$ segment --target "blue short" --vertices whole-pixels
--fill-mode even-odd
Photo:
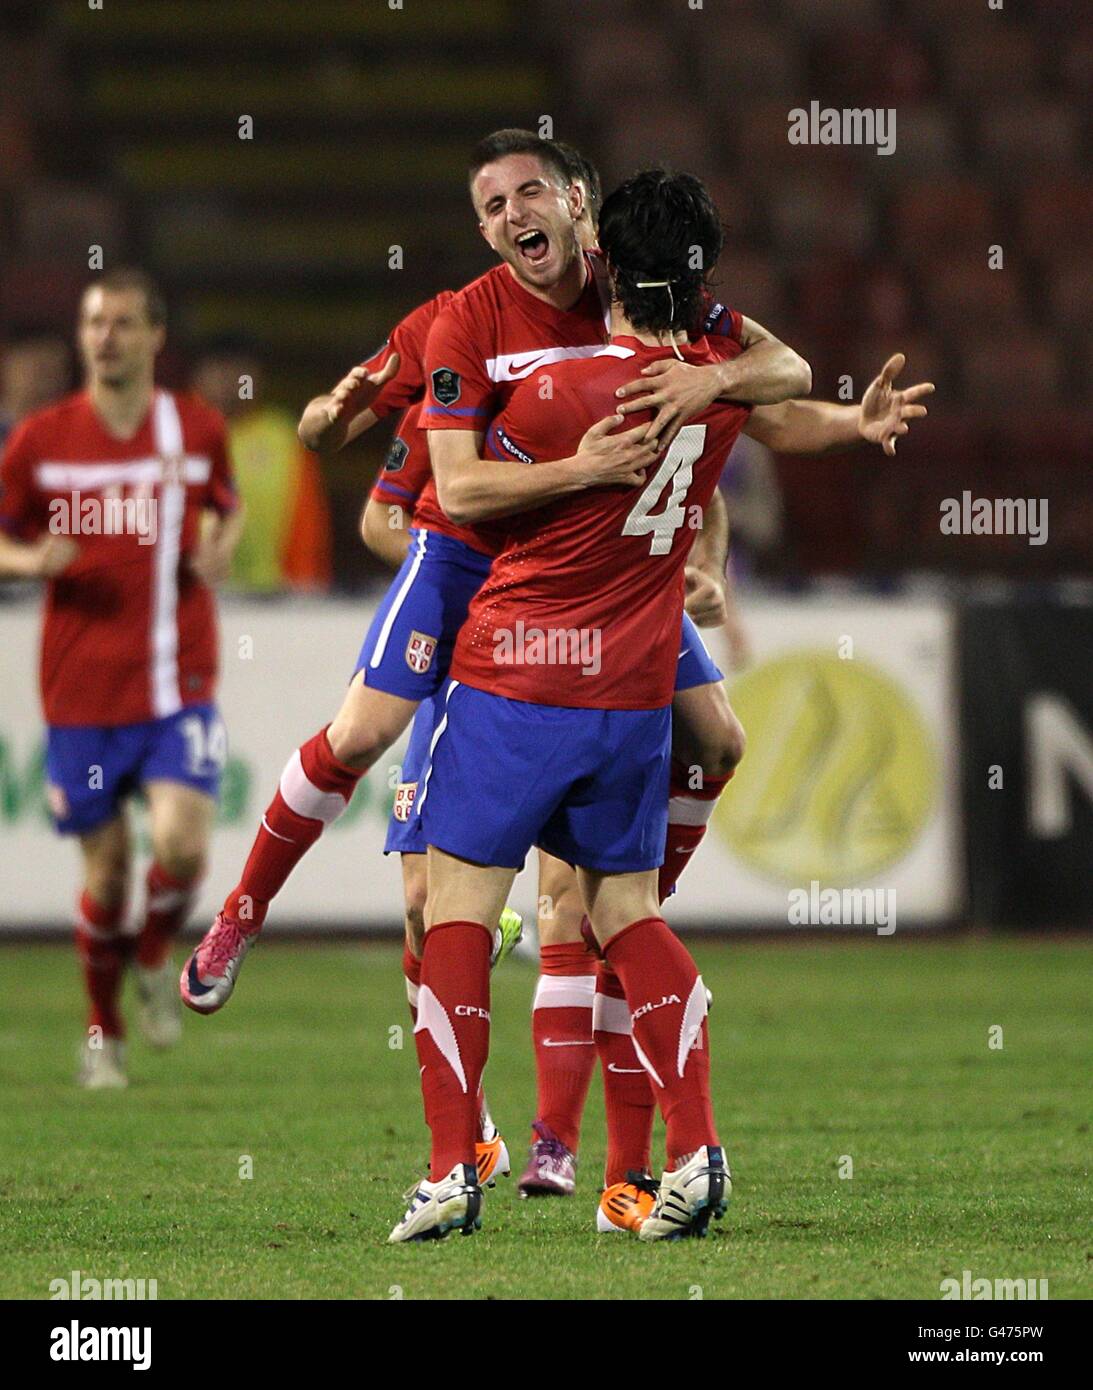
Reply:
[[[706,684],[719,683],[725,678],[711,657],[696,626],[686,613],[684,613],[681,634],[681,640],[675,688],[677,692]]]
[[[115,817],[124,798],[155,779],[180,783],[216,798],[227,753],[226,732],[217,709],[212,703],[187,706],[170,717],[119,726],[49,726],[47,732],[46,765],[47,797],[56,830],[65,834],[86,834]]]
[[[434,730],[443,714],[444,689],[442,687],[435,695],[421,705],[413,722],[410,739],[403,758],[399,784],[385,842],[384,853],[426,853],[427,846],[420,817],[414,813],[415,796],[425,767]],[[699,631],[690,618],[684,613],[676,685],[677,691],[722,681],[724,677],[707,650]]]
[[[418,793],[416,809],[428,844],[475,863],[519,869],[533,844],[574,866],[610,873],[635,872],[657,868],[663,860],[668,815],[671,709],[607,710],[540,705],[495,695],[451,681],[443,715],[435,730],[429,762]]]
[[[456,635],[465,619],[470,601],[488,574],[492,558],[449,536],[422,528],[410,528],[411,543],[406,558],[387,591],[364,640],[353,674],[364,669],[366,685],[408,700],[425,701],[434,694],[447,676]]]

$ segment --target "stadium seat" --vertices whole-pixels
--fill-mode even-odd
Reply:
[[[930,266],[922,275],[922,289],[930,316],[939,327],[956,335],[965,334],[969,328],[1000,332],[1015,332],[1021,319],[1022,301],[1019,273],[1014,267],[993,270],[988,267],[987,248],[983,247],[980,252],[966,253]]]
[[[1022,190],[1018,215],[1022,248],[1026,255],[1040,259],[1050,259],[1057,256],[1066,248],[1089,244],[1093,239],[1093,181],[1079,179],[1072,176],[1060,176],[1037,180]]]
[[[1063,369],[1057,344],[1041,332],[1022,332],[1011,341],[1000,342],[994,334],[964,347],[962,365],[966,397],[971,404],[988,406],[1009,406],[1016,401],[1027,407],[1059,400],[1063,385]]]
[[[1031,33],[1005,23],[998,23],[993,15],[988,14],[984,5],[979,23],[962,27],[944,46],[943,59],[945,66],[947,91],[952,95],[976,101],[991,95],[1004,96],[1008,99],[1022,96],[1036,89],[1039,76],[1039,55],[1042,50]]]
[[[1010,102],[1003,99],[982,114],[978,122],[979,146],[987,162],[996,170],[1010,174],[1037,171],[1045,167],[1057,167],[1077,164],[1078,158],[1077,112],[1059,102]]]
[[[891,210],[891,225],[900,254],[909,261],[929,263],[936,255],[938,246],[961,245],[986,245],[1001,235],[1002,231],[990,194],[986,187],[968,178],[935,176],[913,180],[905,185],[895,194]]]

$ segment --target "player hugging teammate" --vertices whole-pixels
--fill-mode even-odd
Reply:
[[[573,1192],[576,1141],[593,1063],[603,1064],[609,1160],[597,1229],[668,1235],[702,1232],[727,1183],[708,1111],[705,997],[687,955],[658,916],[743,748],[719,673],[681,607],[712,623],[723,617],[724,522],[714,484],[737,429],[782,449],[808,451],[906,432],[907,396],[892,389],[895,358],[857,407],[792,400],[811,385],[807,363],[755,323],[713,301],[703,281],[721,247],[716,215],[698,181],[651,174],[613,194],[614,246],[627,246],[611,276],[596,246],[597,176],[574,150],[524,131],[499,131],[479,144],[470,167],[470,189],[481,232],[502,262],[456,295],[445,293],[408,316],[382,350],[305,410],[300,434],[308,446],[331,453],[394,409],[405,412],[364,520],[365,539],[400,568],[366,637],[338,715],[290,756],[237,885],[182,975],[182,997],[198,1012],[215,1013],[230,997],[242,962],[290,871],[347,805],[359,778],[415,720],[386,849],[402,853],[407,903],[404,967],[434,1144],[431,1171],[391,1239],[421,1239],[475,1226],[480,1187],[508,1165],[479,1087],[489,1013],[481,974],[514,937],[503,907],[508,884],[530,845],[540,845],[541,969],[534,1010],[539,1109],[523,1192]],[[488,709],[494,746],[513,711],[530,710],[540,737],[509,746],[525,763],[490,791],[498,821],[470,846],[447,837],[471,832],[485,797],[472,748],[478,725],[470,705]],[[576,634],[581,668],[533,665],[519,657],[527,631]],[[507,592],[524,593],[530,570],[543,584],[505,627],[476,595],[494,595],[501,562],[514,566]],[[585,817],[579,795],[557,823],[526,820],[549,787],[559,808],[572,789],[565,770],[606,799]],[[669,1185],[658,1190],[647,1172],[655,1101],[669,1111]],[[459,793],[445,790],[430,752],[442,761],[462,756],[476,775]],[[672,1028],[695,1044],[677,1052],[672,1074],[653,1035]],[[601,755],[612,745],[617,786],[599,761],[577,777],[566,759]],[[662,976],[619,969],[635,939]],[[453,653],[480,670],[448,687]],[[680,247],[703,249],[702,267],[679,264]],[[618,412],[642,412],[639,425],[621,430]],[[567,407],[537,397],[548,382]],[[410,529],[391,528],[392,508]]]

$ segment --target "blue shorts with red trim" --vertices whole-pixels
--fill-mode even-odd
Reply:
[[[161,780],[183,784],[216,799],[227,754],[226,729],[215,706],[209,703],[188,706],[171,716],[144,722],[114,726],[48,726],[46,760],[47,797],[56,829],[62,834],[87,834],[115,817],[124,799],[152,781]]]
[[[535,844],[572,865],[608,873],[635,872],[657,868],[663,860],[668,815],[671,709],[607,710],[541,705],[494,695],[454,681],[449,685],[443,713],[432,738],[429,760],[414,807],[428,844],[475,863],[519,869]]]
[[[352,675],[363,669],[366,685],[408,700],[421,701],[429,699],[445,681],[456,636],[465,619],[470,601],[489,573],[491,558],[454,538],[423,528],[410,528],[410,547],[374,618],[362,646]]]

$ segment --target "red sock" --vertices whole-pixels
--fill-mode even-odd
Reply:
[[[534,999],[532,1023],[537,1075],[537,1120],[551,1130],[567,1148],[577,1151],[582,1113],[596,1059],[592,1021],[596,960],[583,941],[540,946],[541,971]]]
[[[403,972],[406,983],[407,998],[412,1021],[416,1026],[417,1018],[417,1003],[421,979],[421,959],[413,954],[408,945],[404,944],[403,957]],[[492,1123],[483,1090],[480,1084],[478,1094],[478,1116],[476,1126],[476,1139],[484,1142],[487,1123]],[[418,1054],[419,1067],[424,1065],[419,1039],[427,1035],[415,1033],[415,1043]]]
[[[628,1172],[649,1172],[651,1163],[651,1135],[656,1102],[650,1080],[634,1049],[630,1028],[630,1012],[621,983],[607,962],[600,962],[597,973],[594,1007],[594,1038],[603,1073],[606,1123],[608,1144],[604,1186],[626,1181]]]
[[[479,1111],[478,1095],[489,1046],[490,961],[493,934],[478,923],[456,921],[436,925],[425,934],[415,1038],[418,1044],[425,1115],[432,1134],[430,1177],[435,1182],[446,1176],[456,1164],[476,1164],[475,1144]]]
[[[413,954],[408,945],[404,945],[402,963],[402,967],[406,985],[407,999],[412,1021],[416,1026],[417,1018],[417,1004],[421,978],[422,959]]]
[[[173,939],[189,915],[199,879],[184,880],[174,877],[154,861],[146,876],[146,911],[144,924],[137,941],[136,958],[139,965],[149,968],[162,967],[167,959]]]
[[[278,790],[267,808],[238,885],[226,898],[223,911],[242,923],[260,927],[268,913],[269,902],[281,888],[295,866],[328,825],[344,811],[363,772],[342,763],[332,754],[325,727],[292,755],[281,776]]]
[[[119,998],[126,962],[132,953],[133,939],[123,935],[121,929],[124,916],[124,903],[110,908],[99,905],[85,890],[79,899],[76,930],[76,941],[90,1004],[88,1028],[99,1027],[105,1037],[124,1038],[124,1023],[119,1010]]]
[[[662,903],[674,892],[677,881],[706,832],[707,826],[718,799],[733,774],[717,778],[706,776],[697,770],[692,772],[673,759],[671,771],[669,814],[664,861],[658,873],[658,899]],[[699,779],[702,784],[694,788],[689,783]]]
[[[629,1009],[635,1050],[652,1079],[654,1093],[667,1127],[666,1144],[670,1164],[704,1145],[718,1144],[710,1100],[708,1043],[703,1026],[707,1010],[705,987],[689,952],[661,918],[645,918],[629,925],[606,945],[606,957],[622,983]]]

